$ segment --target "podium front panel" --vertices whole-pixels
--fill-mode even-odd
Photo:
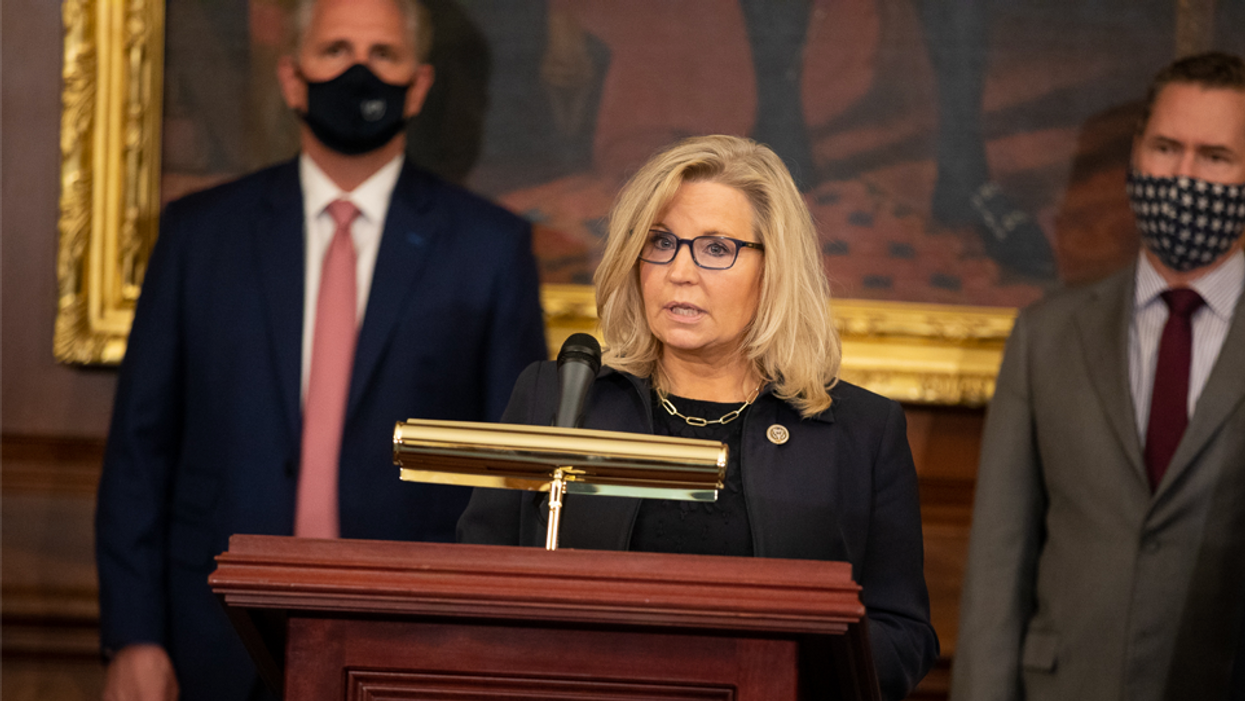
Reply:
[[[504,625],[354,620],[297,616],[290,619],[285,698],[312,701],[377,701],[381,699],[559,699],[621,701],[628,699],[770,701],[796,700],[798,645],[793,641],[643,631],[589,630]]]

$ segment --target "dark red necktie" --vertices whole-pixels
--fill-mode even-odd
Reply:
[[[1156,489],[1169,465],[1188,423],[1189,378],[1192,354],[1192,316],[1205,302],[1195,290],[1184,288],[1166,290],[1161,295],[1169,310],[1169,316],[1163,329],[1159,346],[1144,452],[1151,489]]]

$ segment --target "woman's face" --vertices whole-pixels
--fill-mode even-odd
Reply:
[[[707,359],[732,355],[738,352],[741,338],[757,312],[763,266],[762,252],[756,249],[740,247],[734,266],[724,270],[705,270],[693,262],[690,246],[680,245],[673,261],[663,265],[640,261],[640,281],[647,322],[652,333],[663,345],[663,352]],[[694,182],[681,185],[671,202],[659,215],[652,228],[653,232],[668,232],[682,240],[713,235],[757,243],[753,228],[753,208],[743,193],[731,187],[711,182]]]

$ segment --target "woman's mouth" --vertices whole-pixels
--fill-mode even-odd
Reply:
[[[680,303],[671,303],[665,307],[670,313],[676,316],[692,318],[698,316],[703,313],[702,309],[693,305]]]

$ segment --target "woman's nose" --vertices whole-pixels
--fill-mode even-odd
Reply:
[[[671,278],[675,280],[683,281],[695,278],[698,274],[698,268],[695,263],[692,254],[692,250],[690,245],[683,246],[681,245],[674,258],[669,265]]]

